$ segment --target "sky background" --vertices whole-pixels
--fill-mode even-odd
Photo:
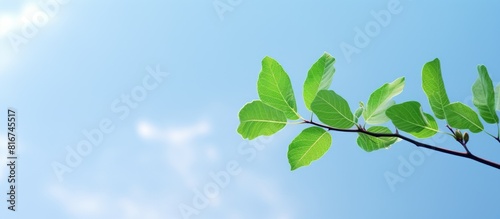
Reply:
[[[352,110],[376,88],[401,76],[406,76],[406,89],[395,101],[418,100],[426,112],[431,111],[421,87],[421,68],[427,62],[440,57],[445,83],[451,101],[462,101],[472,106],[471,86],[477,76],[476,65],[485,63],[495,84],[500,82],[499,3],[495,1],[470,2],[456,1],[245,1],[158,1],[138,2],[98,1],[63,1],[44,9],[43,5],[55,1],[0,1],[0,101],[2,111],[14,106],[18,111],[18,204],[16,213],[8,212],[5,200],[0,211],[0,218],[119,218],[130,219],[183,218],[178,206],[193,206],[193,198],[208,185],[213,185],[211,174],[226,170],[228,164],[237,164],[239,172],[205,205],[188,218],[271,219],[338,218],[498,218],[500,211],[498,205],[500,174],[498,170],[473,161],[438,153],[429,153],[405,142],[398,143],[389,149],[366,153],[356,145],[356,134],[333,133],[333,144],[325,156],[311,165],[291,172],[287,159],[288,144],[306,125],[288,126],[274,136],[250,141],[243,140],[237,132],[239,109],[246,103],[258,98],[256,84],[263,57],[270,56],[279,61],[290,76],[301,115],[310,115],[302,101],[302,84],[311,65],[326,51],[336,58],[336,71],[331,88],[348,100]],[[69,149],[74,151],[79,142],[86,139],[83,132],[99,128],[100,121],[110,121],[114,129],[103,136],[102,141],[59,181],[53,169],[55,161],[64,164]],[[357,53],[349,55],[342,51],[342,43],[355,46],[356,28],[363,30],[378,21],[372,14],[391,8],[396,3],[400,13],[392,13],[390,19]],[[113,109],[114,104],[124,107],[121,97],[143,89],[143,80],[150,80],[148,68],[169,73],[157,86],[147,92],[126,115]],[[469,148],[478,155],[500,162],[500,145],[484,134],[472,135]],[[462,149],[450,138],[439,136],[425,142],[457,150]],[[2,199],[7,199],[6,165],[0,166]],[[403,181],[391,184],[386,179],[387,174],[399,175]],[[2,145],[6,145],[6,125],[0,126]],[[410,170],[398,170],[402,164],[413,160]],[[6,149],[0,149],[0,162],[5,163]],[[7,124],[5,115],[0,117],[0,124]],[[488,125],[488,130],[496,133],[496,127]],[[218,12],[214,4],[227,10]],[[32,23],[36,29],[25,29]]]

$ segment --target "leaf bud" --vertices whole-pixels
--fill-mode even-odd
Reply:
[[[458,142],[462,142],[463,138],[463,136],[460,130],[458,128],[455,132],[455,138]]]
[[[469,140],[469,135],[466,131],[464,134],[464,142],[466,145]]]

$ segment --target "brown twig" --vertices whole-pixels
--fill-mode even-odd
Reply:
[[[423,143],[407,137],[400,134],[398,132],[394,133],[379,133],[371,132],[359,126],[355,129],[341,129],[332,127],[311,121],[307,120],[304,120],[304,123],[310,124],[315,126],[324,128],[330,131],[344,132],[357,133],[361,133],[375,137],[395,137],[399,138],[416,146],[436,151],[443,153],[466,158],[474,160],[481,163],[495,168],[500,169],[500,164],[478,157],[473,154],[468,150],[466,146],[463,145],[466,150],[466,152],[455,151]]]

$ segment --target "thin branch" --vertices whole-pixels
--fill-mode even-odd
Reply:
[[[467,154],[472,154],[469,150],[465,142],[459,142],[463,147],[466,151]]]
[[[467,147],[465,146],[467,152],[463,152],[451,150],[431,145],[420,142],[402,135],[398,133],[376,133],[365,130],[367,129],[361,128],[358,124],[356,129],[341,129],[332,127],[307,120],[304,120],[304,122],[309,124],[327,129],[329,131],[345,132],[354,133],[361,133],[369,135],[375,137],[395,137],[399,138],[416,146],[436,151],[443,153],[466,158],[474,160],[481,163],[495,168],[500,170],[500,164],[478,157],[468,151]],[[500,142],[500,140],[498,138],[497,140]]]
[[[455,131],[451,128],[452,127],[447,124],[446,126],[450,131],[453,135],[454,137],[455,135]]]

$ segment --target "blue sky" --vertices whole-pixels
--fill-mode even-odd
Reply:
[[[385,1],[233,1],[216,0],[199,2],[171,1],[138,2],[66,1],[43,0],[39,1],[0,1],[0,100],[2,108],[16,107],[19,119],[18,210],[14,213],[6,210],[5,203],[0,211],[1,218],[33,218],[45,215],[55,218],[183,218],[179,208],[193,207],[195,214],[188,218],[261,218],[284,219],[317,218],[460,218],[497,218],[500,212],[496,202],[500,194],[498,170],[469,160],[421,150],[403,141],[386,150],[366,153],[356,145],[356,134],[333,133],[333,144],[325,156],[311,165],[291,172],[286,156],[289,142],[306,126],[289,126],[274,136],[247,142],[236,132],[239,110],[245,103],[257,98],[256,83],[262,58],[269,55],[279,61],[291,77],[301,114],[309,115],[301,100],[302,84],[311,65],[326,51],[336,58],[336,71],[331,88],[348,100],[352,110],[379,86],[401,76],[406,76],[406,89],[395,101],[416,100],[422,102],[425,111],[431,111],[421,87],[422,64],[440,57],[444,78],[450,99],[472,105],[471,86],[477,76],[476,65],[485,63],[495,84],[500,83],[500,56],[498,3],[491,1],[479,4],[473,2],[389,0]],[[54,163],[67,164],[65,158],[87,139],[85,132],[95,133],[100,130],[90,151],[71,167],[71,172],[58,177],[53,168]],[[481,133],[471,139],[471,150],[481,156],[500,162],[500,145]],[[460,151],[459,145],[450,138],[437,137],[427,142]],[[370,35],[364,45],[356,44],[357,28]],[[196,198],[206,188],[213,192],[207,203]],[[403,181],[392,185],[386,179],[386,174],[398,174]],[[341,47],[347,44],[357,48],[357,52],[349,55]],[[400,172],[397,168],[413,159],[411,169]],[[390,19],[380,21],[374,14],[390,13]],[[0,191],[7,191],[7,183],[2,176]],[[0,160],[4,164],[6,150],[1,149]],[[218,186],[213,174],[224,179]],[[2,165],[0,174],[6,177],[6,166]],[[193,199],[200,202],[194,207]]]

